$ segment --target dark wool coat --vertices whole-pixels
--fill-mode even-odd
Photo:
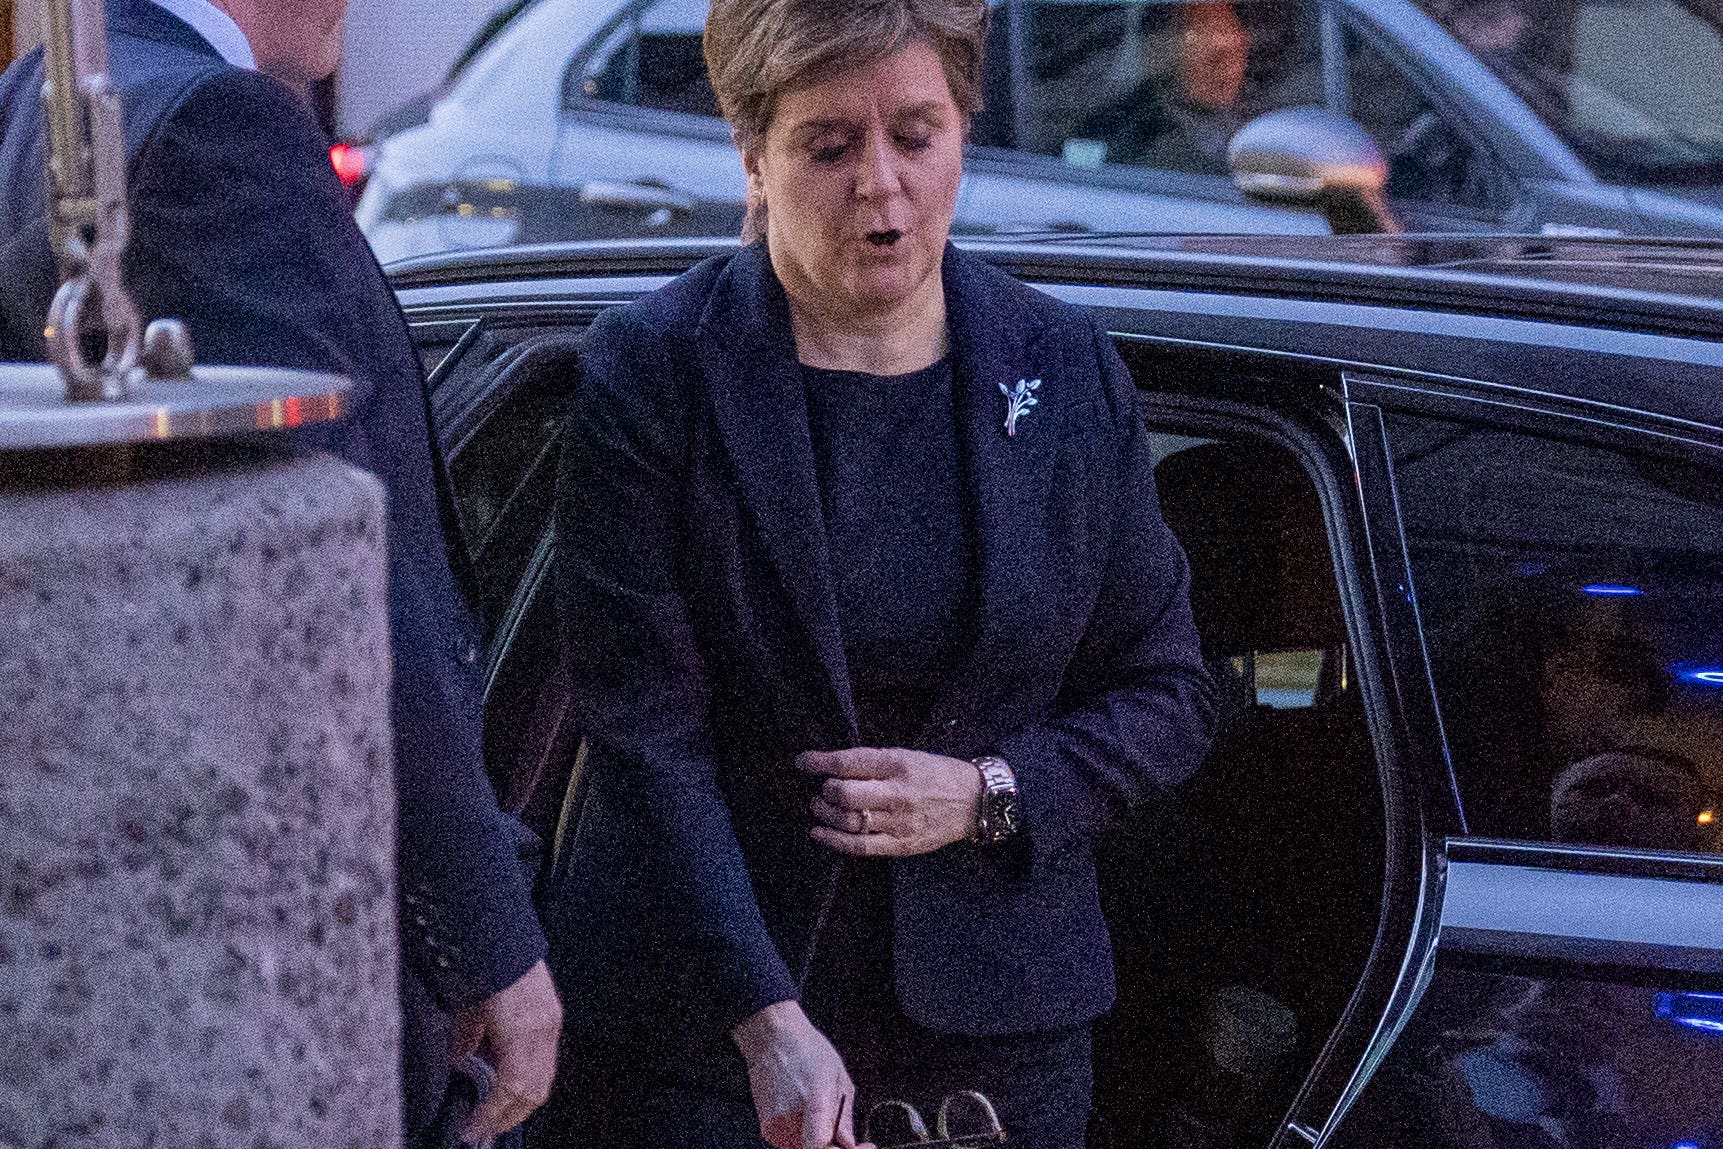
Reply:
[[[187,321],[201,362],[264,365],[341,372],[355,382],[351,417],[335,429],[307,436],[303,446],[326,448],[383,479],[389,499],[389,569],[403,945],[408,964],[443,1003],[477,999],[514,982],[546,949],[517,863],[515,840],[498,808],[483,767],[479,634],[460,590],[447,545],[450,505],[431,431],[421,369],[401,313],[330,168],[325,137],[305,102],[272,78],[231,66],[191,28],[147,0],[109,0],[110,68],[123,100],[132,222],[126,277],[145,319],[172,315]],[[45,354],[41,331],[58,278],[46,237],[42,54],[38,48],[7,69],[0,86],[0,359],[40,361]],[[407,1060],[433,1094],[447,1051],[432,1031]]]
[[[804,389],[783,294],[762,244],[703,264],[656,293],[601,315],[585,342],[582,384],[569,421],[557,513],[559,600],[579,717],[594,744],[586,807],[563,879],[549,895],[554,963],[572,1001],[586,1003],[595,1036],[638,1027],[720,1033],[768,1003],[796,997],[824,899],[844,896],[832,853],[808,838],[810,784],[791,764],[800,750],[854,746],[858,731],[829,571]],[[1079,1023],[1106,1011],[1114,994],[1110,946],[1098,899],[1092,843],[1112,820],[1188,776],[1212,736],[1212,706],[1189,608],[1187,563],[1158,510],[1149,444],[1127,369],[1095,320],[951,248],[943,260],[963,484],[977,542],[979,612],[962,670],[944,688],[914,748],[963,758],[997,752],[1016,768],[1025,810],[1022,840],[1002,850],[963,843],[892,865],[894,987],[908,1017],[935,1030],[972,1034],[1036,1031]],[[1038,401],[1008,438],[1001,386],[1038,379]]]

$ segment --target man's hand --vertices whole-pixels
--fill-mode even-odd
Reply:
[[[786,1001],[766,1007],[739,1025],[731,1034],[745,1059],[762,1137],[775,1149],[873,1149],[856,1143],[854,1131],[855,1088],[836,1050],[807,1017],[798,1002]]]
[[[931,852],[970,836],[977,822],[982,786],[979,770],[970,762],[912,750],[861,748],[829,752],[804,752],[796,760],[801,770],[828,777],[819,795],[813,800],[812,811],[819,824],[810,831],[815,839],[843,853],[863,857],[905,857]]]
[[[540,961],[516,982],[474,1006],[459,1010],[454,1017],[452,1051],[456,1060],[480,1050],[498,1072],[493,1090],[469,1118],[461,1134],[463,1142],[483,1144],[515,1127],[548,1099],[556,1070],[558,1042],[562,1024],[561,1006],[545,962]]]

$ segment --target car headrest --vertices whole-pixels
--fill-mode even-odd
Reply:
[[[1333,564],[1315,485],[1288,451],[1254,443],[1209,443],[1176,453],[1158,464],[1156,476],[1164,518],[1180,540],[1190,561],[1192,608],[1206,657],[1217,658],[1262,651],[1338,648],[1346,641]]]

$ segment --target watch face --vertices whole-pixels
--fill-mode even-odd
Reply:
[[[1020,811],[1017,793],[1008,793],[1001,796],[998,809],[998,821],[1003,831],[1007,834],[1014,834],[1019,830]]]

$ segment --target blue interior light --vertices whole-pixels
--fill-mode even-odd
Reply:
[[[1635,597],[1642,596],[1645,592],[1640,588],[1624,584],[1596,583],[1582,587],[1584,594],[1600,597]]]
[[[1666,991],[1658,994],[1656,1000],[1656,1015],[1679,1025],[1702,1032],[1723,1035],[1723,994],[1716,994]]]
[[[1681,681],[1696,685],[1711,687],[1723,687],[1723,667],[1707,666],[1676,667],[1676,674]]]

